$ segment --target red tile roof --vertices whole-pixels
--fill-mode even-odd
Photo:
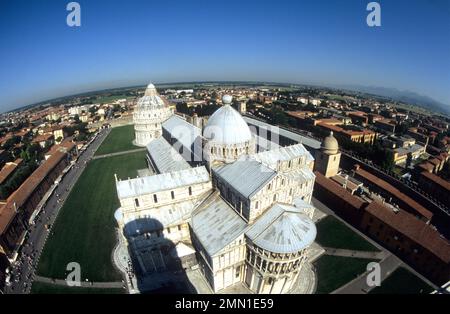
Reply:
[[[373,200],[366,208],[366,211],[383,222],[418,244],[427,249],[446,263],[450,263],[450,242],[444,238],[431,226],[418,219],[405,211],[401,210],[397,213],[383,205]]]
[[[54,137],[53,134],[41,134],[43,135],[39,135],[32,140],[32,142],[37,143],[49,140]]]
[[[364,203],[364,201],[358,197],[353,195],[337,183],[327,178],[319,172],[315,171],[316,178],[315,183],[322,187],[328,191],[333,194],[338,198],[354,207],[356,209],[360,209]]]
[[[5,164],[5,166],[1,169],[0,174],[0,184],[2,184],[22,162],[23,160],[19,158],[20,159],[17,159],[13,162],[9,162]]]
[[[361,168],[354,171],[359,175],[390,194],[399,199],[406,204],[411,208],[415,210],[416,212],[429,220],[431,220],[433,213],[428,210],[417,202],[408,196],[392,185],[385,181],[368,172]]]
[[[436,175],[425,171],[420,174],[425,177],[431,181],[437,184],[443,188],[450,192],[450,182],[447,181]]]
[[[27,200],[30,196],[41,183],[47,176],[59,163],[66,156],[66,152],[56,151],[54,154],[37,168],[7,200],[6,204],[0,207],[0,235],[6,230],[8,226],[15,216],[15,206],[19,209]]]

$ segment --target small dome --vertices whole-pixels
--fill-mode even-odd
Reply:
[[[225,95],[222,97],[222,101],[224,105],[227,104],[231,104],[232,102],[232,96],[230,95]]]
[[[151,82],[147,87],[145,92],[144,96],[156,96],[158,95],[157,91],[155,87]]]
[[[329,136],[326,137],[322,143],[321,147],[322,151],[326,153],[333,154],[337,153],[339,148],[338,143],[336,139],[333,135],[333,131],[331,131]]]
[[[209,119],[204,129],[203,134],[204,137],[214,143],[228,145],[244,143],[250,141],[252,137],[250,129],[238,111],[237,111],[228,104],[226,104],[218,109]],[[230,95],[228,99],[224,95],[223,100],[231,102]]]

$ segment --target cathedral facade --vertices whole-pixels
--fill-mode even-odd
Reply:
[[[287,293],[293,290],[300,279],[300,271],[307,258],[307,253],[316,236],[316,227],[312,220],[314,208],[310,203],[315,179],[313,172],[314,159],[301,143],[269,150],[257,148],[258,135],[252,133],[241,115],[231,107],[231,96],[223,96],[223,106],[212,115],[203,129],[190,124],[182,117],[173,114],[160,121],[160,129],[153,133],[147,147],[147,160],[149,168],[154,175],[125,180],[116,179],[117,193],[121,206],[116,212],[115,216],[131,251],[134,255],[143,274],[159,271],[167,262],[155,262],[169,242],[176,251],[182,244],[184,251],[177,250],[180,257],[189,248],[201,272],[213,291],[218,292],[239,283],[255,293]],[[164,108],[156,107],[158,113]]]

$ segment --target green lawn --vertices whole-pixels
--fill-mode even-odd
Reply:
[[[324,255],[314,262],[314,266],[316,267],[317,277],[317,287],[316,294],[326,294],[330,293],[354,279],[366,271],[367,264],[375,260],[355,258]]]
[[[318,222],[317,227],[317,235],[316,240],[321,246],[325,247],[345,249],[351,250],[368,251],[379,251],[376,247],[362,237],[336,218],[332,216],[327,216]]]
[[[135,149],[140,148],[133,145],[132,142],[135,136],[134,131],[134,125],[126,125],[114,128],[113,128],[108,136],[97,150],[95,155],[102,155],[106,154],[113,153]]]
[[[99,288],[77,287],[71,287],[51,284],[38,282],[34,282],[31,289],[31,294],[122,294],[126,293],[125,289],[113,288],[104,288],[106,289]]]
[[[388,277],[382,282],[380,287],[375,288],[368,293],[373,294],[428,294],[435,290],[420,278],[416,276],[408,270],[402,267],[399,267]]]
[[[40,259],[38,270],[38,275],[54,278],[64,279],[66,266],[70,262],[78,262],[81,266],[81,275],[83,280],[87,278],[91,281],[114,281],[122,279],[120,275],[113,266],[111,259],[111,254],[116,242],[114,212],[119,206],[115,188],[114,172],[119,178],[136,177],[138,169],[146,168],[145,152],[139,152],[95,160],[90,162],[72,190],[59,215],[55,224],[52,229],[53,234],[49,238]]]

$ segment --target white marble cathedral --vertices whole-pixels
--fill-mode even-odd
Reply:
[[[135,255],[143,273],[151,273],[164,267],[166,263],[155,262],[155,256],[163,256],[158,251],[169,240],[180,252],[191,249],[202,273],[215,293],[240,282],[254,293],[286,293],[291,291],[299,280],[300,270],[306,261],[308,248],[316,237],[316,227],[312,220],[314,208],[310,203],[315,177],[312,171],[314,159],[302,144],[265,150],[257,146],[258,137],[250,128],[238,112],[231,107],[231,96],[223,96],[223,106],[211,116],[203,130],[189,123],[182,117],[171,113],[166,104],[160,100],[153,85],[150,84],[135,113],[136,144],[147,145],[147,160],[149,168],[154,175],[125,180],[116,180],[117,193],[121,205],[115,215],[131,250]]]

